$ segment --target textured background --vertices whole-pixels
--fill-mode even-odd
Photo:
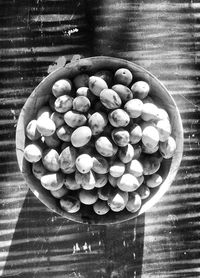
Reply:
[[[200,131],[200,73],[199,69],[200,49],[200,1],[192,0],[169,1],[115,0],[0,0],[0,162],[0,277],[44,278],[49,277],[64,278],[132,278],[136,277],[149,278],[157,278],[200,277],[200,150],[199,145]],[[61,218],[48,210],[27,188],[18,169],[15,152],[15,129],[20,110],[33,89],[57,64],[61,66],[74,55],[90,56],[95,55],[107,55],[124,58],[143,66],[159,78],[172,94],[179,108],[183,122],[185,142],[183,160],[176,179],[170,189],[160,202],[147,213],[137,219],[137,228],[135,231],[135,221],[112,227],[94,227],[76,224]]]

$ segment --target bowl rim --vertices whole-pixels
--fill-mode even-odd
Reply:
[[[16,152],[18,164],[24,178],[28,186],[37,198],[52,211],[68,219],[79,223],[99,225],[116,224],[130,220],[146,212],[157,203],[168,190],[174,180],[180,166],[182,158],[184,137],[183,136],[183,128],[180,114],[178,108],[174,99],[162,82],[150,72],[144,68],[136,64],[125,59],[107,56],[94,56],[92,57],[82,58],[76,61],[71,62],[62,67],[55,70],[46,76],[34,89],[26,101],[20,113],[17,124],[16,131]],[[176,137],[177,147],[175,154],[171,161],[171,165],[174,165],[172,170],[170,165],[170,170],[166,178],[157,191],[149,200],[145,202],[137,212],[116,220],[116,217],[108,222],[99,220],[97,222],[86,219],[83,220],[80,216],[75,216],[75,214],[70,214],[63,211],[54,203],[49,202],[48,195],[44,198],[43,194],[46,194],[46,190],[42,188],[42,193],[39,194],[32,181],[33,176],[30,172],[26,173],[23,167],[27,169],[29,162],[24,161],[23,152],[23,146],[21,142],[22,136],[22,126],[24,130],[24,116],[27,114],[26,109],[31,104],[32,100],[40,94],[43,87],[52,79],[58,80],[57,76],[63,75],[67,71],[69,76],[70,68],[73,72],[73,68],[77,68],[79,73],[83,73],[91,70],[96,62],[102,62],[110,64],[120,65],[120,67],[126,67],[134,71],[138,70],[138,72],[144,74],[158,85],[170,100],[175,112],[176,121],[176,127],[178,127],[178,132]],[[49,196],[50,199],[53,198]]]

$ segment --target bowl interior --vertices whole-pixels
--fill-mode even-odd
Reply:
[[[119,223],[137,216],[151,208],[163,195],[167,191],[174,179],[181,162],[183,149],[183,133],[182,124],[179,112],[175,102],[167,90],[159,80],[149,72],[141,67],[135,64],[122,59],[109,57],[99,56],[82,59],[78,61],[67,64],[64,68],[61,68],[53,72],[44,79],[35,89],[27,100],[21,111],[18,121],[16,133],[16,150],[18,162],[21,171],[27,184],[39,200],[44,203],[47,207],[60,215],[76,222],[94,224],[104,224]],[[151,88],[150,94],[154,101],[168,111],[172,126],[172,134],[176,141],[177,147],[175,154],[172,159],[162,161],[162,170],[164,178],[163,182],[158,188],[153,190],[150,198],[145,201],[139,211],[133,214],[126,211],[118,212],[116,213],[111,211],[107,214],[103,216],[99,216],[87,207],[89,206],[84,206],[80,211],[74,214],[67,213],[60,208],[59,203],[50,193],[49,191],[43,188],[38,180],[33,175],[31,169],[31,164],[25,160],[23,154],[26,143],[25,129],[27,125],[36,115],[39,108],[46,104],[51,94],[52,85],[58,80],[64,78],[72,78],[81,73],[88,73],[91,75],[99,70],[107,69],[113,71],[115,71],[122,67],[128,68],[133,73],[134,81],[143,80],[149,83]]]

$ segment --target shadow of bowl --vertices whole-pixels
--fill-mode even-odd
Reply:
[[[64,67],[57,70],[48,75],[35,89],[27,100],[21,111],[17,124],[16,137],[16,151],[19,167],[27,184],[38,199],[43,203],[51,210],[66,218],[80,223],[104,225],[118,223],[134,218],[148,210],[159,201],[169,188],[175,178],[181,162],[183,150],[183,131],[181,118],[178,109],[174,100],[166,88],[158,79],[145,69],[131,62],[121,59],[111,57],[100,56],[96,57],[85,58],[68,64]],[[176,151],[172,159],[163,160],[162,165],[162,172],[163,180],[162,184],[151,192],[150,198],[149,198],[143,202],[141,208],[135,213],[131,213],[125,210],[117,213],[110,211],[105,215],[100,216],[94,213],[93,209],[88,206],[83,206],[79,212],[73,214],[63,211],[59,205],[59,201],[52,196],[49,191],[42,187],[38,179],[36,179],[32,173],[31,164],[24,159],[24,150],[26,143],[25,129],[27,125],[36,115],[38,109],[47,103],[51,93],[51,89],[53,85],[57,80],[66,78],[70,79],[81,73],[89,73],[90,75],[100,70],[110,70],[115,71],[121,67],[129,69],[132,73],[134,77],[134,81],[141,80],[148,82],[150,85],[151,89],[150,93],[155,102],[165,109],[169,114],[172,127],[172,135],[176,141],[177,147]]]

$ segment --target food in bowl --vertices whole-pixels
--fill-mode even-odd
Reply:
[[[91,206],[97,215],[106,215],[110,210],[116,213],[125,210],[134,213],[140,209],[145,199],[151,197],[151,190],[159,186],[164,181],[160,170],[163,159],[171,159],[176,151],[176,142],[173,136],[170,118],[166,109],[161,104],[157,104],[151,94],[151,85],[143,80],[134,81],[134,76],[128,68],[119,68],[114,72],[102,69],[90,75],[85,73],[77,75],[72,79],[59,79],[52,85],[49,99],[37,112],[35,117],[26,125],[26,136],[30,141],[24,149],[24,158],[32,164],[32,173],[40,182],[41,186],[50,192],[54,198],[58,199],[61,209],[69,213],[75,213],[82,209],[82,205]],[[138,145],[141,151],[137,153]]]
[[[36,88],[26,102],[20,114],[17,127],[16,138],[17,157],[20,168],[27,183],[36,196],[50,209],[67,218],[81,223],[102,224],[119,223],[137,216],[146,211],[160,199],[170,186],[177,172],[181,161],[183,137],[182,125],[179,113],[174,100],[162,84],[150,73],[137,65],[121,59],[100,56],[83,59],[69,64],[46,77]]]

